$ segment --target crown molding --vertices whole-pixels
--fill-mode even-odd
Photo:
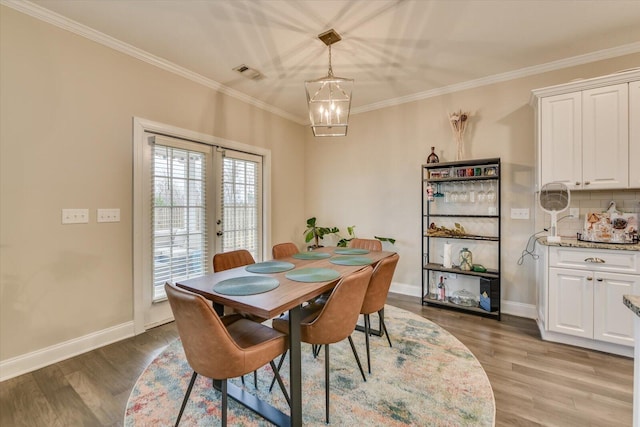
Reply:
[[[228,87],[216,81],[206,77],[159,57],[70,19],[28,1],[14,0],[0,0],[1,4],[38,19],[91,40],[162,69],[180,76],[256,107],[272,113],[299,124],[308,124],[298,117],[264,102]]]
[[[402,97],[395,98],[354,108],[353,107],[350,114],[356,114],[416,101],[452,93],[516,79],[584,64],[640,52],[640,41],[616,47],[597,51],[529,67],[472,80],[417,93]]]
[[[264,102],[228,87],[220,83],[135,47],[28,1],[16,0],[0,0],[1,4],[119,51],[128,55],[222,93],[301,125],[308,126],[308,121]],[[394,106],[502,82],[570,67],[640,52],[640,42],[632,43],[546,63],[450,85],[383,101],[351,108],[350,114],[357,114]]]

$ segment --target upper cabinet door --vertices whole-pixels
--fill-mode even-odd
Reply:
[[[640,188],[640,80],[629,83],[629,160],[629,188]]]
[[[540,182],[541,186],[550,182],[561,182],[565,184],[571,189],[582,189],[582,157],[581,92],[570,93],[542,98],[540,106]]]
[[[628,92],[628,84],[625,83],[582,91],[582,188],[592,190],[605,189],[628,188],[629,179]]]

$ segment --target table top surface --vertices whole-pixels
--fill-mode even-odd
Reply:
[[[340,278],[328,281],[307,283],[290,280],[285,276],[288,272],[303,268],[328,268],[338,271],[342,278],[365,267],[361,265],[339,265],[329,262],[333,257],[344,256],[335,253],[336,247],[325,247],[314,250],[318,252],[323,252],[331,254],[330,258],[315,260],[303,260],[291,257],[283,258],[277,260],[293,263],[295,268],[286,272],[262,274],[247,271],[245,266],[206,275],[196,278],[178,281],[175,285],[199,294],[216,303],[264,318],[273,318],[288,310],[330,290],[337,284]],[[251,295],[244,295],[240,296],[218,294],[213,288],[219,281],[242,276],[257,276],[272,277],[278,280],[280,284],[277,288],[267,292]],[[382,259],[394,254],[396,252],[380,251],[373,251],[357,257],[367,257],[371,259],[373,265]]]

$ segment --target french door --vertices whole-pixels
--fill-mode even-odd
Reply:
[[[212,271],[212,257],[217,252],[243,248],[249,250],[256,260],[261,260],[264,245],[263,214],[263,177],[262,156],[250,154],[219,146],[148,132],[144,132],[140,149],[144,161],[135,162],[143,170],[134,172],[141,184],[142,201],[136,214],[142,218],[134,223],[134,252],[136,252],[136,233],[141,234],[140,257],[134,256],[134,265],[135,287],[142,287],[134,298],[142,297],[142,302],[134,302],[134,318],[137,333],[173,319],[163,284],[200,276]]]

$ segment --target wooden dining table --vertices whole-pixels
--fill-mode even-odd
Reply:
[[[301,350],[300,331],[300,308],[302,304],[332,289],[340,279],[366,267],[366,265],[338,265],[330,261],[344,255],[337,254],[336,250],[345,248],[324,247],[313,250],[317,253],[328,253],[330,258],[310,260],[300,259],[294,257],[282,258],[277,260],[294,264],[294,270],[276,273],[250,273],[245,266],[176,282],[177,286],[201,295],[211,301],[215,307],[225,306],[266,319],[274,318],[285,312],[289,311],[290,379],[290,397],[291,403],[290,416],[238,387],[228,383],[228,395],[273,423],[282,426],[302,426]],[[214,287],[221,281],[245,276],[268,276],[278,280],[279,285],[270,291],[251,295],[226,295],[215,292]],[[335,279],[319,282],[302,282],[289,279],[286,275],[290,271],[294,271],[303,268],[319,268],[336,270],[341,276]],[[374,265],[382,259],[394,254],[394,252],[382,251],[371,251],[365,254],[353,255],[371,260],[370,265]]]

